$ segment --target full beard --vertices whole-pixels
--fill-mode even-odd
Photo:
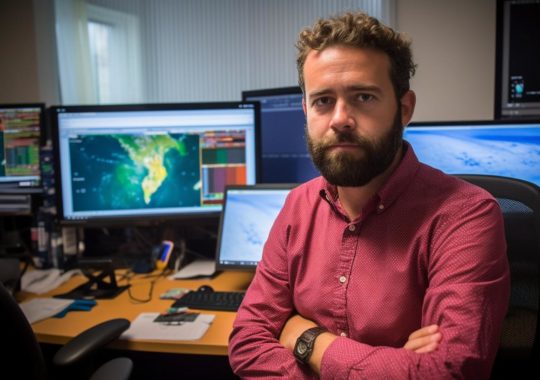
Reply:
[[[315,166],[329,183],[336,186],[351,187],[363,186],[382,173],[391,165],[403,141],[403,128],[400,117],[401,111],[398,109],[394,118],[392,127],[388,133],[376,142],[350,132],[337,132],[335,138],[324,141],[314,141],[308,134],[307,126],[305,130],[308,148]],[[333,153],[329,152],[333,145],[339,143],[356,144],[358,152],[343,152]]]

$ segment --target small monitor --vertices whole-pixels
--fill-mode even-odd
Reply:
[[[290,191],[295,186],[291,184],[258,184],[251,186],[228,186],[226,190],[224,207],[220,222],[217,246],[216,263],[216,270],[241,270],[254,271],[262,256],[263,247],[268,237],[270,230]]]
[[[260,103],[261,111],[261,133],[262,143],[260,153],[261,168],[260,179],[262,183],[302,183],[320,175],[313,164],[307,148],[304,129],[306,121],[302,107],[302,92],[300,87],[286,87],[246,91],[242,92],[243,101],[256,101]]]
[[[51,115],[57,164],[57,179],[60,198],[59,213],[64,223],[135,224],[171,218],[211,216],[217,219],[222,206],[224,186],[228,184],[255,184],[257,179],[258,107],[257,103],[236,102],[230,103],[157,104],[151,105],[85,106],[51,107]]]
[[[540,0],[497,0],[496,43],[496,69],[495,92],[495,118],[540,118],[540,51],[539,47],[540,33],[539,21],[540,17]]]
[[[413,123],[406,127],[404,137],[412,146],[420,161],[439,169],[449,174],[474,174],[503,176],[516,178],[540,185],[540,120],[536,121],[493,121]]]
[[[0,191],[17,192],[35,192],[40,191],[40,147],[45,137],[44,112],[44,104],[37,103],[33,104],[22,104],[0,105],[0,153],[1,157],[0,168]]]

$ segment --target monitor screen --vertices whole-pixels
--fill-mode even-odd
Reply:
[[[404,138],[413,146],[414,150],[420,161],[450,174],[476,174],[506,176],[520,179],[540,185],[540,120],[535,122],[529,121],[495,121],[416,123],[412,123],[405,129]]]
[[[217,246],[216,263],[216,269],[221,270],[235,269],[240,270],[254,270],[262,257],[263,247],[268,237],[270,230],[290,191],[295,186],[291,184],[260,184],[252,186],[227,186],[224,207],[220,222]]]
[[[23,191],[40,188],[40,147],[45,136],[44,115],[44,104],[37,103],[33,104],[0,105],[0,152],[1,156],[0,169],[0,190],[16,191],[21,190]]]
[[[299,87],[280,88],[244,91],[242,97],[244,101],[255,101],[260,102],[261,110],[261,134],[262,142],[260,154],[261,167],[260,180],[264,183],[301,183],[309,180],[319,175],[311,160],[307,147],[304,134],[305,118],[302,106],[302,93]]]
[[[228,184],[255,184],[257,179],[258,107],[257,103],[210,103],[108,106],[71,106],[50,108],[56,153],[60,201],[58,209],[63,222],[106,222],[139,223],[154,219],[219,215],[222,206],[224,186]]]
[[[498,0],[497,5],[496,79],[495,98],[495,118],[540,117],[540,51],[539,47],[540,33],[539,21],[540,17],[540,0]]]

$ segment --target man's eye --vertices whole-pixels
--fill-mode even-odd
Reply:
[[[321,97],[314,100],[313,105],[316,106],[323,106],[331,104],[331,100],[332,101],[330,97]]]
[[[368,102],[374,99],[374,96],[370,94],[361,94],[356,98],[361,102]]]

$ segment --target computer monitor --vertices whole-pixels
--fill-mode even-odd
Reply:
[[[40,191],[40,149],[46,132],[44,112],[45,106],[41,103],[32,103],[30,104],[6,104],[0,105],[0,192],[29,193]]]
[[[540,185],[540,120],[536,121],[494,121],[411,123],[405,130],[404,137],[412,146],[420,161],[450,174],[475,174],[504,176],[516,178]]]
[[[212,103],[51,107],[51,114],[54,148],[58,157],[56,170],[59,195],[59,214],[63,223],[134,224],[159,221],[163,219],[202,216],[218,218],[222,206],[224,186],[228,184],[253,184],[257,182],[258,104],[244,102]]]
[[[536,0],[497,0],[496,42],[496,70],[495,93],[495,118],[540,118],[540,51],[538,43],[540,39],[540,2]]]
[[[259,184],[251,186],[230,186],[226,187],[224,207],[220,221],[216,257],[216,270],[241,270],[254,271],[262,256],[263,247],[268,237],[270,230],[290,191],[295,186],[292,184]]]
[[[243,91],[242,96],[243,101],[256,101],[260,103],[261,109],[261,134],[262,142],[260,154],[261,160],[261,169],[260,180],[264,183],[300,183],[310,180],[320,174],[314,166],[308,152],[304,132],[305,118],[302,106],[302,93],[299,87],[278,88]]]

